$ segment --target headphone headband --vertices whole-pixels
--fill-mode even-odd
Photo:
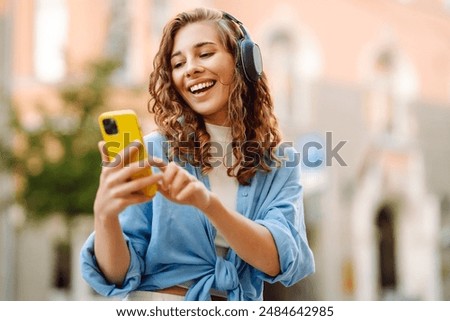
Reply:
[[[243,36],[246,37],[250,38],[250,37],[245,27],[242,22],[232,15],[226,12],[223,12],[223,17],[231,21],[232,21],[237,24],[242,32]]]
[[[246,79],[251,82],[257,82],[262,74],[263,70],[262,58],[260,50],[258,45],[252,41],[243,23],[236,18],[232,15],[226,12],[222,12],[223,14],[223,18],[231,21],[238,25],[242,33],[243,37],[238,40],[238,65],[242,71]]]

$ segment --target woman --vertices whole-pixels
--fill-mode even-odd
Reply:
[[[170,300],[262,300],[263,282],[281,282],[288,287],[314,271],[313,256],[307,242],[304,224],[299,166],[286,166],[286,158],[293,160],[295,151],[291,148],[280,148],[280,137],[265,74],[248,75],[241,60],[240,41],[249,40],[244,28],[235,18],[219,11],[203,9],[178,14],[165,28],[159,50],[155,58],[149,89],[152,98],[149,104],[150,111],[154,113],[159,130],[145,138],[148,151],[152,156],[153,176],[130,181],[131,175],[141,169],[138,164],[103,167],[94,207],[95,229],[82,250],[82,272],[84,277],[98,293],[109,296],[127,296],[131,299]],[[144,185],[159,183],[159,192],[152,200],[138,192]],[[138,149],[131,145],[123,152],[134,153]],[[98,144],[102,152],[104,143]]]

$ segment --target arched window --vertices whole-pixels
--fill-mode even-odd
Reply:
[[[322,65],[322,57],[319,44],[313,32],[306,26],[301,26],[297,19],[286,7],[279,15],[274,14],[274,18],[268,21],[263,31],[264,36],[262,44],[264,68],[269,77],[269,82],[272,90],[276,112],[283,130],[287,138],[295,140],[300,134],[310,130],[313,123],[312,88],[314,82],[321,73]],[[281,21],[279,17],[283,17]]]
[[[170,16],[170,3],[166,0],[152,0],[152,3],[150,13],[150,26],[152,30],[152,34],[154,35],[154,38],[159,40],[163,31],[165,25]]]
[[[294,65],[295,49],[291,38],[288,33],[282,31],[273,32],[269,42],[270,52],[270,59],[269,66],[272,80],[271,84],[274,92],[274,102],[276,112],[282,124],[289,126],[290,125],[296,111],[294,107],[294,92],[296,84],[295,78],[296,78]]]
[[[106,56],[117,61],[121,65],[114,75],[114,79],[119,81],[128,80],[128,76],[127,72],[129,63],[128,59],[129,55],[129,33],[131,26],[130,16],[128,9],[129,1],[123,0],[111,0],[109,10],[109,21],[105,52]]]
[[[388,135],[392,134],[394,130],[393,117],[394,100],[393,85],[392,83],[393,79],[395,59],[393,52],[387,49],[378,54],[375,58],[373,65],[373,76],[369,96],[369,103],[367,107],[367,120],[369,124],[369,128],[375,133],[388,134]]]
[[[396,143],[400,143],[409,139],[414,133],[414,125],[413,118],[409,106],[417,91],[417,77],[414,69],[405,56],[397,49],[392,45],[386,45],[375,51],[369,60],[369,70],[365,80],[368,85],[367,90],[367,102],[365,105],[366,122],[371,136],[377,138],[386,138],[390,141]]]

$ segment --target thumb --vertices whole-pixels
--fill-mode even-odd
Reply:
[[[109,163],[110,161],[106,147],[106,142],[102,140],[98,142],[98,146],[101,156],[102,162],[105,163]]]

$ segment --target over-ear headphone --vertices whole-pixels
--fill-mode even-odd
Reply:
[[[242,37],[238,41],[238,65],[241,69],[246,79],[251,82],[255,82],[259,79],[262,74],[263,70],[263,66],[261,53],[260,49],[258,45],[252,41],[243,23],[227,12],[223,12],[223,17],[237,24],[242,32]]]

